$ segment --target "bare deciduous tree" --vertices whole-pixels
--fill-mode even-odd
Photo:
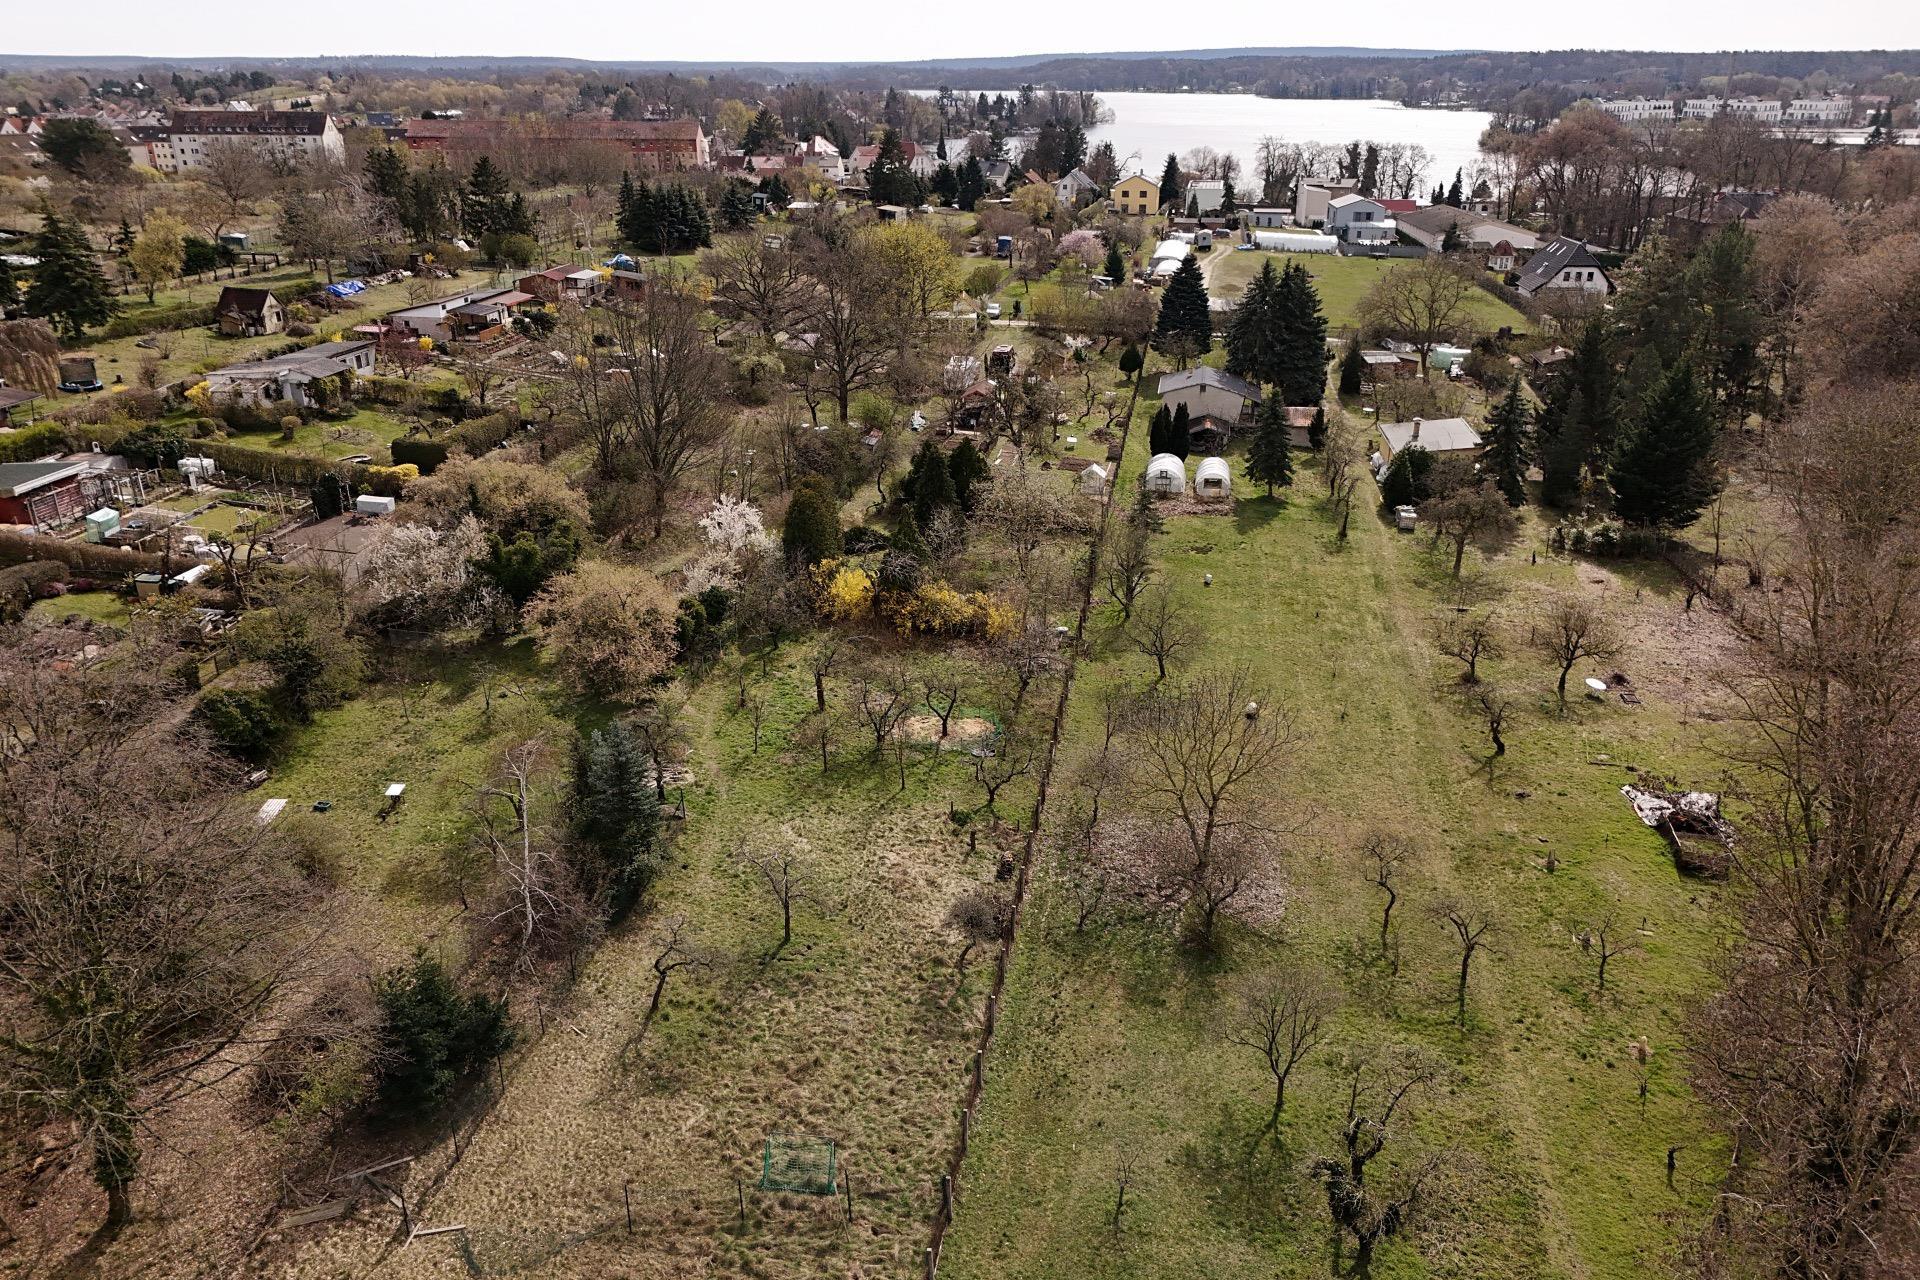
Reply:
[[[1605,993],[1609,964],[1618,957],[1634,948],[1630,932],[1623,931],[1616,923],[1615,913],[1609,911],[1597,926],[1582,930],[1576,937],[1584,952],[1592,956],[1596,963],[1596,988],[1599,993]]]
[[[1565,710],[1567,681],[1574,666],[1582,660],[1607,661],[1620,653],[1622,644],[1617,631],[1598,603],[1582,597],[1560,596],[1550,601],[1540,613],[1536,631],[1536,647],[1558,666],[1557,695],[1561,710]]]
[[[1010,726],[995,737],[989,754],[973,756],[976,782],[982,787],[988,812],[993,814],[998,795],[1006,785],[1031,773],[1037,762],[1038,752],[1030,738],[1015,726]]]
[[[1293,966],[1248,975],[1237,984],[1229,1024],[1225,1033],[1227,1042],[1259,1053],[1274,1081],[1273,1103],[1263,1131],[1276,1131],[1285,1105],[1287,1084],[1295,1068],[1321,1043],[1327,1018],[1338,1008],[1339,1000],[1331,983],[1314,971]]]
[[[1356,1249],[1352,1275],[1368,1277],[1377,1244],[1398,1234],[1410,1224],[1430,1184],[1442,1166],[1437,1154],[1403,1168],[1395,1186],[1387,1192],[1368,1182],[1371,1163],[1380,1156],[1396,1132],[1394,1125],[1411,1096],[1440,1078],[1440,1067],[1418,1051],[1401,1049],[1371,1054],[1351,1053],[1344,1064],[1347,1081],[1344,1122],[1340,1131],[1345,1150],[1342,1157],[1319,1157],[1311,1168],[1325,1188],[1329,1212],[1337,1229],[1352,1237]]]
[[[1511,700],[1498,688],[1488,684],[1479,684],[1473,690],[1469,699],[1470,704],[1481,716],[1489,734],[1494,757],[1504,756],[1507,746],[1504,735],[1507,720],[1512,710]]]
[[[1158,679],[1164,682],[1169,676],[1169,662],[1201,640],[1201,632],[1176,602],[1168,585],[1162,582],[1146,592],[1128,623],[1126,633],[1136,648],[1154,661]]]
[[[1453,931],[1460,950],[1460,959],[1456,990],[1456,1020],[1463,1029],[1467,1021],[1467,1000],[1471,967],[1474,957],[1485,944],[1485,937],[1494,925],[1491,913],[1484,907],[1460,897],[1448,897],[1431,908],[1435,919]]]
[[[780,940],[769,955],[770,959],[778,955],[792,941],[794,904],[812,898],[813,871],[811,863],[798,837],[790,830],[775,834],[758,836],[742,841],[737,850],[737,857],[759,875],[780,908],[782,928]]]
[[[696,941],[685,916],[675,915],[662,921],[660,943],[650,963],[655,979],[648,1005],[639,1026],[624,1047],[623,1054],[630,1055],[638,1050],[660,1010],[668,984],[674,974],[683,970],[705,967],[711,963],[703,948]]]
[[[484,913],[489,924],[508,926],[514,937],[514,964],[522,970],[531,969],[540,953],[576,940],[591,916],[584,896],[578,891],[568,866],[534,812],[541,773],[550,766],[544,742],[534,739],[509,747],[500,765],[498,779],[478,789],[481,843],[493,862],[500,883],[495,903]],[[503,805],[507,821],[501,822]]]
[[[1131,619],[1135,605],[1153,574],[1150,533],[1144,522],[1129,519],[1116,524],[1109,536],[1104,562],[1104,584],[1109,597],[1121,608],[1120,621],[1124,627]]]
[[[233,769],[188,730],[168,678],[172,653],[151,639],[134,641],[142,650],[110,665],[68,664],[72,637],[9,636],[0,653],[0,785],[0,998],[8,1012],[0,1046],[0,1103],[19,1114],[69,1123],[107,1199],[107,1226],[116,1230],[132,1217],[130,1187],[140,1172],[143,1138],[154,1118],[184,1098],[227,1079],[275,1041],[304,1032],[272,1015],[307,977],[323,921],[313,888],[296,880],[228,784]]]
[[[1459,682],[1466,685],[1478,684],[1478,663],[1481,659],[1499,656],[1501,648],[1496,621],[1491,614],[1476,612],[1456,612],[1445,617],[1436,629],[1436,644],[1441,654],[1464,663]]]
[[[1391,918],[1399,900],[1399,876],[1415,859],[1413,843],[1402,835],[1384,832],[1369,833],[1362,843],[1361,851],[1366,881],[1385,893],[1379,930],[1379,942],[1382,954],[1391,958],[1394,975],[1399,974],[1398,949],[1390,949]]]

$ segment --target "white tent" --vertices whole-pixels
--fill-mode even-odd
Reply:
[[[1147,492],[1155,496],[1179,496],[1185,493],[1185,470],[1183,462],[1178,456],[1170,454],[1158,454],[1151,458],[1146,470],[1144,481]]]
[[[1253,241],[1260,249],[1298,253],[1336,253],[1339,240],[1332,236],[1303,231],[1254,230]]]
[[[1224,458],[1210,455],[1200,461],[1195,473],[1194,492],[1196,497],[1212,499],[1224,499],[1231,496],[1230,468]]]
[[[1090,496],[1100,496],[1104,491],[1109,477],[1105,468],[1099,464],[1093,464],[1082,470],[1077,481],[1080,493]]]

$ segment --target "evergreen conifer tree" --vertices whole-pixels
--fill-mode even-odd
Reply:
[[[1108,249],[1104,265],[1104,274],[1117,285],[1126,284],[1128,277],[1126,262],[1117,244],[1111,244]]]
[[[835,558],[843,553],[842,533],[839,522],[840,501],[829,480],[816,474],[802,476],[795,485],[782,530],[782,555],[791,566],[806,567],[825,559]]]
[[[1358,337],[1349,337],[1340,366],[1338,388],[1338,393],[1343,396],[1358,396],[1363,390],[1366,367]]]
[[[78,341],[88,327],[106,323],[116,310],[109,288],[80,225],[43,205],[43,225],[33,242],[32,256],[39,259],[25,297],[25,314],[47,319],[64,338]]]
[[[1717,439],[1715,413],[1690,360],[1681,360],[1650,393],[1616,447],[1608,472],[1616,514],[1628,524],[1676,530],[1691,524],[1718,493],[1723,483],[1713,458]]]
[[[1170,446],[1173,417],[1171,409],[1163,403],[1151,419],[1149,430],[1149,453],[1155,456],[1173,451]]]
[[[1318,405],[1324,396],[1327,361],[1327,321],[1321,309],[1319,295],[1305,266],[1294,260],[1281,274],[1273,309],[1276,325],[1275,362],[1269,373],[1288,405]]]
[[[1202,273],[1196,258],[1189,254],[1174,273],[1162,296],[1155,328],[1154,345],[1183,361],[1210,351],[1212,344],[1212,322],[1210,305]]]
[[[1279,311],[1280,272],[1276,271],[1272,259],[1267,259],[1246,287],[1227,324],[1224,340],[1227,353],[1226,370],[1230,373],[1257,383],[1277,381],[1282,363],[1280,349],[1282,333]]]
[[[1181,206],[1181,172],[1176,155],[1168,154],[1159,184],[1159,195],[1161,210],[1168,212],[1177,211]]]
[[[1314,414],[1308,428],[1308,441],[1311,448],[1318,450],[1324,446],[1327,432],[1327,426],[1325,409],[1323,405],[1315,406]]]
[[[1119,358],[1118,366],[1123,375],[1129,379],[1135,378],[1144,366],[1144,355],[1136,344],[1130,341]]]
[[[926,529],[937,512],[957,505],[958,497],[947,457],[930,439],[923,442],[911,465],[909,479],[914,522],[921,529]]]
[[[1190,416],[1187,404],[1181,403],[1175,408],[1168,432],[1167,451],[1185,460],[1191,452],[1190,432]]]
[[[1291,445],[1286,406],[1275,387],[1263,400],[1256,422],[1256,429],[1249,451],[1247,468],[1250,478],[1266,487],[1268,498],[1273,497],[1275,489],[1289,486],[1292,480]]]
[[[1511,380],[1506,395],[1488,416],[1486,446],[1481,464],[1510,506],[1518,507],[1525,502],[1525,474],[1530,455],[1531,408],[1522,393],[1518,375]]]

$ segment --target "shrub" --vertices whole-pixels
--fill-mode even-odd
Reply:
[[[292,441],[303,424],[302,419],[297,415],[290,414],[281,417],[279,422],[281,438],[286,441]]]
[[[0,463],[35,459],[45,454],[62,450],[65,446],[65,434],[59,423],[42,421],[6,434],[0,434]]]
[[[510,1048],[514,1038],[503,1003],[478,993],[464,994],[457,989],[439,960],[419,951],[410,964],[389,971],[376,980],[376,998],[381,1008],[384,1061],[379,1087],[381,1100],[391,1109],[404,1115],[433,1111],[446,1102],[459,1082]]]
[[[446,437],[451,446],[460,448],[470,456],[478,458],[505,443],[521,430],[521,423],[517,413],[497,412],[468,420],[451,429]],[[429,473],[423,466],[423,474]]]
[[[20,533],[0,528],[0,565],[21,564],[33,561],[57,561],[71,567],[103,575],[158,571],[164,561],[161,555],[105,545]]]
[[[396,466],[413,465],[420,475],[430,475],[447,459],[449,452],[447,445],[424,437],[403,437],[393,441],[390,447],[391,455]]]
[[[196,709],[198,717],[215,743],[223,750],[242,760],[257,763],[267,756],[284,726],[269,694],[258,690],[212,690],[202,696]]]
[[[370,491],[379,496],[400,497],[407,486],[420,477],[422,471],[418,465],[410,462],[387,467],[373,466],[365,468],[365,482]]]
[[[57,583],[63,582],[68,576],[67,566],[55,561],[39,560],[0,569],[0,621],[15,621],[32,602]]]
[[[136,429],[120,438],[115,450],[142,468],[175,467],[188,450],[191,437],[187,428],[179,424],[153,423]]]

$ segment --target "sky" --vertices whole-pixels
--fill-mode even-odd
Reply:
[[[874,61],[1153,49],[1155,34],[1170,33],[1166,49],[1247,46],[1386,46],[1429,49],[1655,48],[1663,50],[1920,48],[1920,4],[1913,0],[1846,0],[1818,5],[1795,0],[1619,0],[1601,8],[1494,0],[1470,8],[1396,0],[1366,8],[1367,22],[1356,24],[1352,5],[1274,5],[1271,0],[1218,0],[1206,10],[1219,20],[1206,26],[1168,18],[1175,11],[1153,0],[1110,0],[1092,11],[1077,5],[951,7],[936,22],[926,8],[893,0],[839,0],[827,5],[794,4],[791,0],[738,0],[718,10],[697,4],[575,0],[553,8],[520,0],[466,0],[454,6],[261,4],[256,0],[199,0],[185,7],[154,0],[88,0],[76,11],[54,4],[18,4],[0,29],[0,53],[182,57],[311,57],[362,54],[560,56],[609,60]]]

